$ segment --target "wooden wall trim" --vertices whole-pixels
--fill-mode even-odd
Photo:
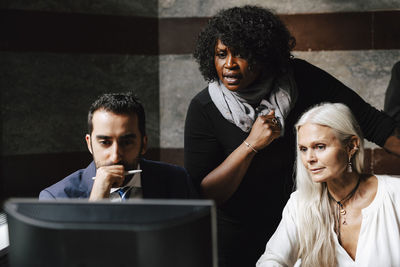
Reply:
[[[400,11],[376,11],[372,12],[356,12],[336,13],[306,14],[279,15],[285,23],[297,41],[295,51],[347,50],[393,49],[400,49]],[[197,36],[201,29],[207,22],[209,18],[161,18],[159,22],[160,42],[160,54],[185,54],[192,53]]]
[[[142,17],[107,15],[101,15],[74,13],[62,13],[38,11],[14,10],[8,10],[0,9],[0,50],[5,51],[53,52],[58,53],[95,53],[100,54],[104,53],[115,54],[135,54],[158,55],[158,19]]]
[[[0,51],[34,51],[62,53],[105,53],[150,55],[179,54],[188,54],[192,53],[198,34],[209,18],[158,18],[130,16],[84,14],[78,13],[62,13],[39,11],[15,10],[0,9]],[[297,40],[296,51],[346,50],[392,49],[400,49],[400,11],[375,11],[371,12],[321,13],[279,15]]]

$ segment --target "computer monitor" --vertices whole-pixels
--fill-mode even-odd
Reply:
[[[30,199],[10,199],[4,204],[4,209],[7,215],[10,242],[9,249],[9,262],[11,267],[36,266],[80,266],[84,267],[94,266],[99,267],[103,266],[170,267],[217,267],[216,224],[216,214],[214,202],[210,200],[148,200],[144,199],[132,200],[123,203],[103,202],[90,202],[83,200],[71,200],[41,201]]]

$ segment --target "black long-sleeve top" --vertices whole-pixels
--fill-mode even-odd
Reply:
[[[397,121],[400,122],[400,61],[399,61],[392,67],[391,78],[388,87],[385,94],[384,111],[388,113],[391,116]]]

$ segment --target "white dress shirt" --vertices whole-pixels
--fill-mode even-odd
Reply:
[[[339,267],[353,267],[400,266],[400,178],[384,175],[376,175],[378,182],[378,187],[376,195],[370,205],[362,210],[362,220],[357,247],[355,260],[353,260],[335,237],[337,263]],[[276,231],[266,245],[266,250],[256,264],[257,267],[276,266],[291,266],[299,264],[297,257],[299,248],[298,239],[296,201],[298,196],[294,191],[284,209],[282,219]]]
[[[141,173],[139,172],[140,173],[135,173],[131,180],[125,185],[122,187],[130,186],[128,187],[133,187],[129,195],[129,199],[138,198],[142,198],[142,190],[134,190],[137,188],[141,189]],[[110,191],[110,199],[112,202],[116,202],[121,201],[121,197],[120,197],[118,192],[115,192],[121,188],[119,187],[117,188],[111,188]],[[139,163],[137,169],[140,170],[140,165]]]

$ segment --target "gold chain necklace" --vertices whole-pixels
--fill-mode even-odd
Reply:
[[[336,202],[335,215],[336,219],[335,226],[335,231],[338,237],[339,243],[341,242],[340,239],[340,224],[341,226],[340,219],[341,215],[343,216],[343,220],[342,224],[347,226],[346,215],[347,213],[344,204],[353,197],[355,193],[359,186],[360,182],[361,179],[359,178],[356,185],[353,189],[346,197],[339,201],[337,201],[330,193],[328,189],[328,195],[330,199]]]

